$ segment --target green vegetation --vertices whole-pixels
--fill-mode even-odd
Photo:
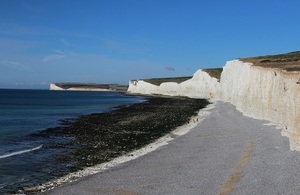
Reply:
[[[179,77],[163,78],[157,78],[145,79],[141,79],[144,81],[152,84],[155,85],[159,86],[161,83],[168,82],[173,82],[178,83],[178,84],[183,82],[187,80],[193,78],[190,76],[188,77]]]
[[[223,70],[223,68],[213,68],[211,69],[203,69],[203,71],[207,73],[212,77],[217,78],[219,80],[220,80],[221,74]]]
[[[285,54],[271,55],[262,56],[246,58],[241,58],[242,61],[254,63],[253,64],[256,66],[268,67],[273,68],[278,68],[283,69],[287,71],[300,71],[300,51],[296,51],[294,52],[290,52]]]
[[[126,91],[128,87],[127,85],[111,84],[104,84],[86,83],[53,83],[59,87],[64,88],[62,89],[78,88],[95,89],[107,89],[119,91]]]
[[[284,54],[272,55],[261,56],[257,57],[257,59],[261,59],[260,63],[277,62],[291,62],[300,60],[300,51],[295,51],[297,52],[292,52]]]
[[[178,77],[162,78],[158,78],[144,79],[140,79],[146,82],[151,83],[151,84],[159,86],[161,84],[165,82],[174,82],[179,84],[183,82],[192,78],[193,77],[190,76],[186,77]],[[220,79],[220,77],[223,70],[222,68],[212,68],[210,69],[203,69],[203,71],[207,73],[212,77],[217,78],[219,81]]]
[[[82,83],[54,83],[59,87],[60,87],[64,89],[75,88],[96,88],[109,89],[109,85],[107,84],[98,84],[88,83],[90,84]]]

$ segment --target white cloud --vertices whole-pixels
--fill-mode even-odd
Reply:
[[[41,8],[36,6],[36,5],[25,3],[23,3],[22,6],[24,8],[28,11],[31,12],[38,13],[42,11],[42,9]]]
[[[0,66],[1,65],[13,68],[27,68],[26,66],[21,63],[16,61],[6,60],[1,60],[0,62]]]
[[[1,62],[0,60],[0,64],[4,65],[15,66],[22,64],[19,62],[6,60],[2,60]]]
[[[46,62],[57,60],[65,58],[65,56],[60,54],[51,54],[53,55],[48,55],[44,57],[43,61]]]
[[[69,44],[69,43],[66,39],[62,38],[58,40],[60,41],[59,42],[63,45],[64,45],[68,46]]]
[[[55,54],[52,54],[48,55],[43,58],[43,61],[46,62],[57,60],[59,60],[64,58],[69,54],[66,52],[64,52],[60,50],[56,49],[57,50],[53,50],[53,53]]]

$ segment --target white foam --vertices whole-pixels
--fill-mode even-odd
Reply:
[[[0,159],[6,158],[17,155],[30,152],[37,150],[41,148],[42,148],[43,145],[41,145],[39,146],[34,148],[23,150],[10,153],[6,154],[0,156]]]

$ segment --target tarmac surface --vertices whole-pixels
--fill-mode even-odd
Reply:
[[[205,119],[187,133],[178,137],[154,151],[133,160],[115,166],[103,172],[82,178],[77,181],[54,189],[42,194],[66,195],[70,194],[105,195],[130,195],[145,194],[149,195],[166,194],[192,195],[199,194],[211,195],[222,194],[296,194],[300,194],[300,152],[290,151],[288,139],[280,135],[280,130],[271,125],[267,125],[267,121],[253,119],[244,116],[229,103],[217,102]]]

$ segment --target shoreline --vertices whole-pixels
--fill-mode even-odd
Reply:
[[[124,163],[125,163],[143,156],[156,150],[161,147],[169,144],[169,142],[175,139],[179,136],[182,136],[190,131],[209,115],[209,110],[213,108],[215,104],[215,101],[204,108],[199,110],[196,116],[191,117],[190,121],[183,125],[179,126],[172,131],[165,135],[139,149],[133,151],[126,154],[113,159],[113,160],[90,167],[88,167],[83,170],[71,173],[67,175],[52,181],[46,183],[31,190],[40,192],[42,194],[48,192],[58,187],[66,185],[70,183],[75,182],[88,176],[95,175]]]
[[[63,147],[72,149],[71,153],[68,153],[60,157],[64,163],[69,161],[76,166],[69,169],[67,176],[63,176],[46,183],[33,187],[26,187],[18,193],[33,193],[42,192],[57,186],[106,169],[122,162],[126,162],[140,156],[143,152],[148,153],[143,148],[150,143],[150,148],[156,148],[151,143],[158,140],[163,143],[162,139],[166,139],[163,145],[170,139],[177,136],[176,133],[169,133],[179,126],[189,126],[191,117],[199,114],[199,111],[209,105],[209,101],[202,99],[194,99],[182,97],[168,97],[146,96],[147,101],[131,105],[120,106],[107,113],[93,114],[80,117],[74,121],[66,121],[60,127],[48,129],[35,136],[61,136],[72,137],[69,143],[64,143]],[[137,153],[132,153],[132,151],[138,151]],[[196,119],[192,122],[196,123]]]
[[[274,126],[270,126],[268,121],[250,118],[245,116],[229,103],[218,101],[204,109],[203,120],[187,133],[182,136],[178,136],[174,141],[170,141],[165,145],[132,161],[123,163],[102,172],[56,188],[45,193],[51,195],[60,195],[84,194],[88,195],[99,194],[147,194],[151,195],[162,194],[257,194],[298,194],[299,190],[300,172],[299,165],[300,159],[299,152],[290,151],[288,138],[282,137],[279,130]]]

